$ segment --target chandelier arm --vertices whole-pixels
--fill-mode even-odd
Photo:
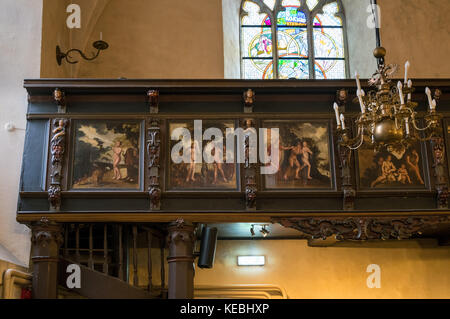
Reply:
[[[356,146],[355,147],[349,146],[347,147],[351,150],[355,150],[359,149],[362,145],[364,140],[364,136],[362,135],[361,135],[361,139],[360,143]]]
[[[414,117],[412,117],[412,122],[415,129],[419,131],[424,131],[428,130],[431,126],[432,123],[430,121],[427,126],[423,128],[419,128],[416,123],[416,121]]]
[[[361,147],[364,141],[364,136],[363,131],[364,129],[360,126],[358,129],[358,134],[357,138],[354,139],[355,142],[359,137],[360,135],[360,140],[358,145],[353,147],[349,145],[347,147],[351,150],[355,150]],[[351,144],[353,144],[352,142]]]
[[[428,141],[433,137],[434,133],[432,132],[430,132],[427,136],[423,138],[419,136],[415,136],[416,139],[421,142],[425,142]]]
[[[398,126],[398,120],[396,116],[394,119],[395,126],[397,130],[401,128]]]

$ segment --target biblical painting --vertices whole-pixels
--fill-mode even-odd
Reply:
[[[136,122],[100,121],[82,120],[76,122],[75,129],[75,138],[72,180],[73,189],[138,189],[140,177],[140,123]]]
[[[358,150],[358,159],[360,179],[360,188],[379,189],[422,189],[426,187],[424,169],[424,162],[421,153],[421,147],[420,143],[416,143],[409,147],[391,151],[385,150],[376,153],[373,149],[362,149]]]
[[[171,139],[169,143],[170,148],[169,169],[168,173],[169,185],[169,189],[174,190],[205,190],[238,189],[238,183],[237,168],[234,151],[227,149],[226,139],[234,139],[233,131],[235,127],[235,121],[206,120],[204,121],[196,120],[187,120],[169,123],[169,135]],[[214,134],[210,136],[209,131],[214,129]],[[194,126],[197,133],[194,135]]]
[[[278,140],[276,139],[272,140],[273,128],[279,128],[279,165],[276,174],[265,174],[265,189],[330,189],[332,185],[330,157],[329,126],[328,122],[320,122],[298,121],[284,120],[286,121],[265,121],[262,126],[268,129],[265,141],[265,145],[268,156],[271,150],[270,142]]]

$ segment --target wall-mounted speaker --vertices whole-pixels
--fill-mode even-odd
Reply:
[[[201,268],[212,268],[214,264],[218,232],[218,229],[214,227],[213,228],[205,226],[202,231],[200,251],[198,262],[198,266]]]

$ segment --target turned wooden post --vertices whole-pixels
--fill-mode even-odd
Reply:
[[[63,241],[62,230],[63,232],[61,225],[50,221],[44,217],[41,220],[31,225],[32,231],[32,238],[31,257],[33,265],[32,292],[32,298],[37,299],[57,299],[57,285],[59,248]]]
[[[195,227],[191,223],[187,222],[182,219],[178,219],[178,220],[169,224],[168,229],[168,234],[169,255],[167,259],[169,266],[169,275],[168,298],[171,299],[192,299],[194,295],[194,244],[195,240],[194,231]]]

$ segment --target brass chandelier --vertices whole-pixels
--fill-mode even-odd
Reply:
[[[424,117],[423,123],[418,119],[416,110],[418,103],[412,101],[412,94],[415,90],[410,79],[408,79],[408,70],[411,64],[406,61],[404,83],[400,81],[396,84],[388,78],[397,71],[397,65],[385,65],[384,60],[387,51],[382,47],[377,47],[374,51],[374,55],[378,60],[378,69],[369,81],[369,85],[377,88],[366,93],[362,90],[358,74],[356,74],[357,90],[357,98],[354,102],[359,102],[361,111],[356,120],[356,134],[355,138],[350,138],[348,128],[346,128],[344,115],[339,113],[339,106],[334,102],[338,135],[340,139],[340,144],[353,150],[357,149],[364,145],[373,147],[376,152],[384,148],[390,151],[399,151],[418,141],[430,140],[439,133],[439,124],[442,116],[436,112],[437,100],[441,94],[437,89],[433,99],[431,90],[427,87],[425,93],[428,98],[428,111]]]

